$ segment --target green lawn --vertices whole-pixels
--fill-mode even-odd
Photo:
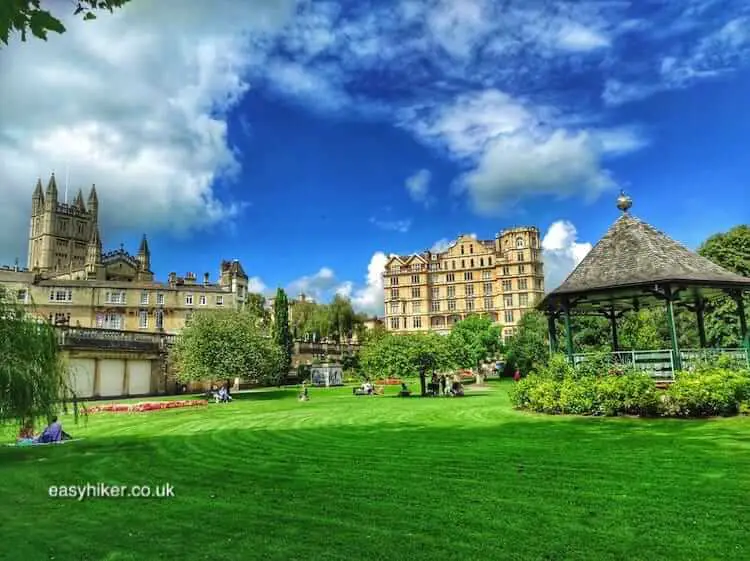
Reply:
[[[33,560],[306,560],[594,560],[750,560],[750,417],[699,421],[544,417],[511,410],[504,382],[460,399],[400,399],[393,397],[352,397],[350,389],[311,390],[311,402],[297,403],[294,389],[247,393],[230,405],[135,414],[98,414],[76,427],[69,420],[65,429],[86,440],[58,446],[0,449],[0,559]],[[174,484],[174,499],[52,499],[47,486],[88,483],[126,485]]]

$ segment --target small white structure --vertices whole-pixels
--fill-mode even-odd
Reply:
[[[343,375],[341,366],[330,364],[321,364],[311,366],[311,380],[313,385],[326,387],[343,385]]]

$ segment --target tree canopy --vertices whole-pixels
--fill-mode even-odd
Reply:
[[[731,271],[744,276],[750,276],[750,225],[739,225],[724,233],[719,233],[711,236],[699,248],[698,253],[714,262]],[[721,296],[708,302],[706,307],[705,322],[706,335],[709,346],[736,347],[742,344],[738,319],[737,302],[728,296]],[[750,313],[750,295],[746,294],[744,298],[745,313]]]
[[[549,357],[548,324],[546,317],[540,312],[533,310],[523,315],[517,326],[517,332],[510,340],[506,346],[505,355],[506,363],[513,369],[518,368],[524,375],[544,365]]]
[[[449,370],[455,366],[447,338],[433,332],[402,334],[385,333],[367,340],[360,351],[360,363],[363,370],[370,376],[394,378],[415,375],[420,377],[422,394],[425,394],[425,378],[428,372]]]
[[[448,338],[448,342],[454,360],[459,367],[477,369],[477,375],[481,376],[480,367],[481,363],[487,360],[497,358],[501,352],[503,347],[501,337],[502,327],[494,324],[488,316],[471,315],[453,325]]]
[[[323,304],[305,300],[297,300],[293,304],[291,327],[295,338],[301,338],[318,340],[325,339],[333,339],[337,341],[349,339],[356,333],[359,337],[363,332],[363,323],[366,317],[354,312],[350,299],[337,294],[329,304]]]
[[[269,311],[266,307],[266,299],[262,294],[254,293],[248,293],[244,305],[246,311],[257,318],[259,327],[264,329],[269,327],[271,320]]]
[[[26,314],[23,306],[16,302],[15,295],[0,286],[0,372],[0,423],[21,423],[38,419],[47,419],[66,407],[66,399],[75,398],[69,386],[68,372],[59,347],[55,328],[50,323],[42,323]]]
[[[35,37],[46,41],[49,32],[61,34],[67,30],[62,22],[48,10],[42,9],[40,0],[1,0],[0,5],[0,41],[7,46],[12,32],[18,32],[22,41],[26,41],[29,31]],[[72,15],[81,15],[84,21],[96,19],[96,11],[107,10],[112,13],[115,8],[119,8],[131,0],[79,0],[71,3],[76,5]]]
[[[275,383],[283,368],[284,358],[281,350],[267,332],[258,326],[256,317],[246,311],[230,310],[197,312],[177,337],[171,352],[171,359],[176,369],[176,377],[182,381],[206,381],[226,379],[237,377],[247,380],[262,383]]]

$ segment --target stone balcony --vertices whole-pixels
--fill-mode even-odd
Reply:
[[[63,349],[127,351],[132,351],[150,353],[156,353],[163,352],[173,342],[174,336],[169,334],[89,328],[73,327],[58,327],[58,342]]]

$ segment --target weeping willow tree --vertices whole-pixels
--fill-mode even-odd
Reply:
[[[17,302],[14,294],[0,286],[0,424],[23,423],[38,420],[45,421],[60,411],[66,411],[68,403],[76,399],[69,387],[67,370],[58,343],[56,332],[51,324],[41,322],[27,314],[23,306]]]

